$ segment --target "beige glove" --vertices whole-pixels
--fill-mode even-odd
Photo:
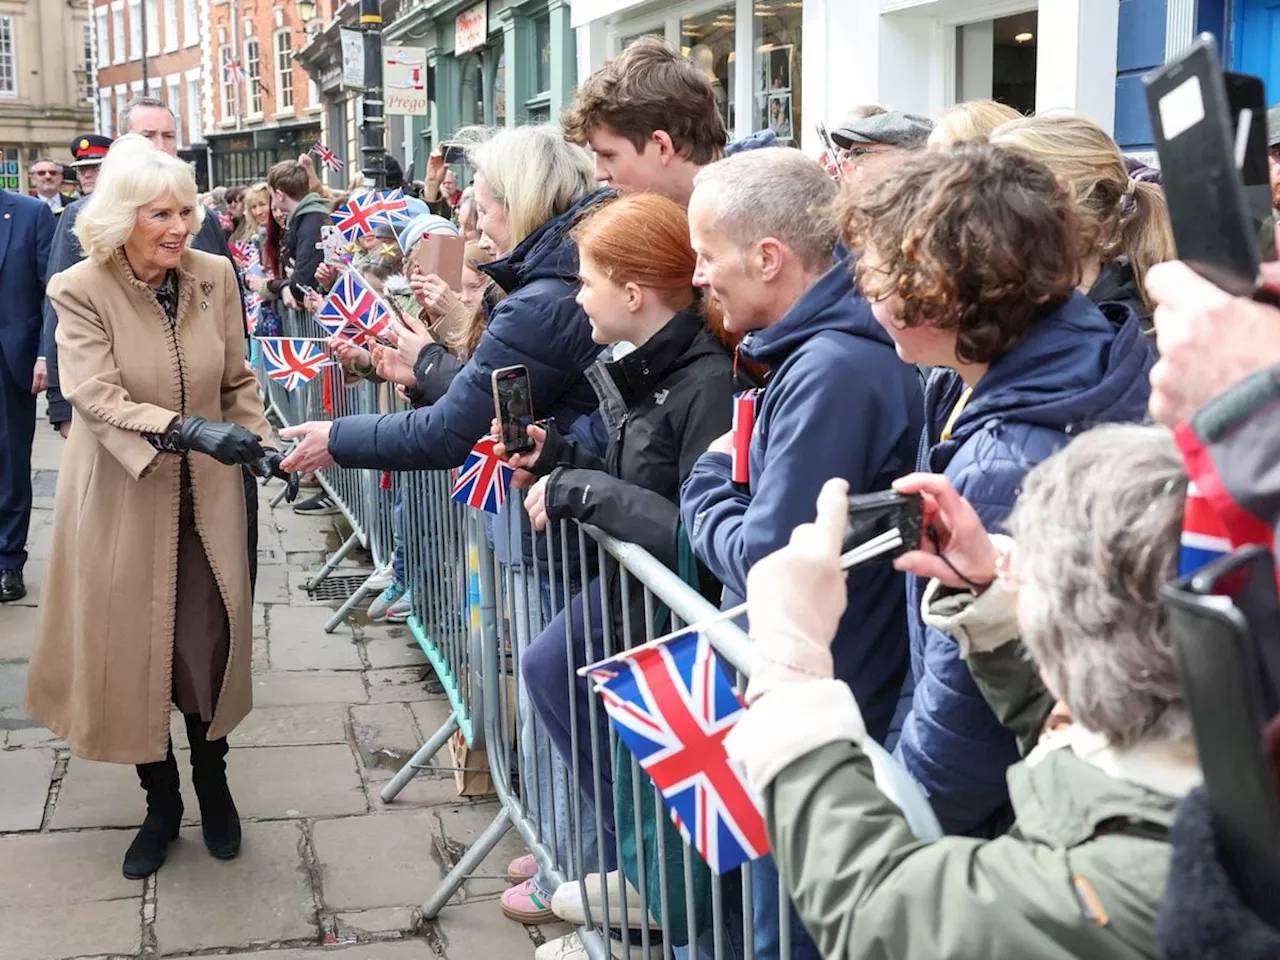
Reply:
[[[832,678],[833,666],[830,645],[847,605],[846,575],[840,568],[840,552],[847,519],[847,482],[837,478],[824,484],[817,501],[816,522],[801,525],[794,530],[789,545],[756,563],[748,575],[747,592],[750,635],[758,657],[746,694],[748,704],[781,685]]]

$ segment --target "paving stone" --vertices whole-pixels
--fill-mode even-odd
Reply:
[[[401,941],[281,950],[268,952],[238,953],[220,956],[218,960],[438,960],[437,955],[424,940],[399,940]],[[481,952],[469,960],[518,960]]]
[[[135,956],[141,950],[141,896],[134,898],[78,904],[70,916],[65,906],[34,908],[0,908],[0,935],[5,960],[52,960],[89,955]],[[142,885],[134,884],[139,893]],[[114,868],[119,873],[119,863]],[[68,922],[72,915],[75,922]]]
[[[500,807],[497,800],[454,806],[440,807],[433,811],[438,818],[445,839],[444,843],[447,853],[447,866],[451,868],[494,819]],[[514,859],[529,852],[515,830],[509,830],[476,870],[476,874],[500,877],[497,879],[472,879],[462,884],[466,900],[501,894],[509,885],[504,878],[508,864]]]
[[[145,816],[145,796],[139,784],[135,768],[129,765],[90,761],[72,756],[69,761],[60,789],[50,826],[54,830],[94,827],[137,827]],[[179,778],[187,779],[187,769],[184,761]],[[185,734],[178,742],[185,742]]]
[[[25,909],[52,908],[66,911],[69,906],[105,900],[118,900],[141,896],[142,882],[126,880],[121,873],[121,863],[125,852],[134,835],[133,831],[105,831],[29,834],[0,837],[0,903],[7,908]],[[5,927],[0,924],[0,939]]]
[[[428,811],[317,821],[313,828],[314,847],[320,864],[324,905],[330,911],[362,910],[394,906],[414,906],[426,900],[444,877],[433,838],[437,820]]]
[[[323,703],[281,707],[263,707],[254,709],[228,738],[232,747],[281,746],[332,743],[346,743],[346,706],[342,704]]]
[[[264,564],[260,560],[254,594],[255,602],[271,604],[288,604],[292,599],[288,577],[289,569],[281,564]]]
[[[360,670],[363,666],[349,628],[340,626],[333,634],[326,634],[323,629],[333,612],[324,606],[274,608],[269,615],[268,631],[271,666],[275,671],[306,670]]]
[[[503,915],[496,900],[458,905],[451,904],[443,909],[436,920],[447,960],[471,960],[482,957],[501,958],[531,958],[534,947],[527,928],[508,919]]]
[[[52,749],[66,749],[66,743],[55,734],[43,727],[33,727],[24,729],[10,731],[7,735],[7,746],[11,748],[24,748],[46,746]]]
[[[271,819],[336,816],[365,813],[368,809],[356,762],[348,745],[235,748],[228,754],[228,780],[239,812],[243,818]],[[183,791],[187,820],[198,819],[198,808],[187,771],[186,751],[181,751],[179,763],[183,770]]]
[[[372,668],[424,665],[429,662],[408,627],[404,625],[385,626],[377,624],[363,625],[366,654],[369,664]]]
[[[350,708],[353,735],[367,780],[388,780],[417,750],[421,744],[412,716],[406,705],[401,703],[354,705]]]
[[[55,765],[55,756],[51,750],[33,749],[0,753],[0,833],[33,830],[39,830],[43,819],[45,805]]]
[[[38,723],[27,715],[23,707],[28,669],[27,663],[23,661],[0,662],[0,730],[17,730],[40,727]]]
[[[380,934],[394,932],[411,932],[417,927],[418,919],[416,908],[404,906],[352,912],[337,915],[337,919],[340,925],[339,936],[350,933],[363,934]]]
[[[452,705],[446,697],[438,697],[428,700],[414,702],[409,705],[424,741],[429,738],[442,727],[452,714]]]
[[[438,694],[429,689],[429,684],[424,681],[424,675],[430,677],[434,682],[434,671],[420,667],[396,667],[384,669],[371,669],[365,672],[365,676],[368,686],[368,700],[373,703],[392,702],[404,702],[426,700]]]
[[[352,672],[311,672],[295,671],[262,673],[255,676],[253,682],[254,709],[296,706],[310,704],[361,704],[367,700],[367,692],[359,674]]]
[[[170,851],[164,868],[156,875],[156,935],[161,954],[318,937],[318,930],[308,876],[300,851],[303,836],[296,823],[246,823],[240,855],[232,861],[221,861],[208,855],[198,829],[187,828]]]
[[[467,801],[458,796],[454,778],[451,772],[435,775],[423,772],[412,779],[390,803],[381,801],[380,792],[386,785],[385,781],[367,780],[366,791],[371,809],[375,812],[426,808]]]
[[[0,660],[28,660],[34,641],[39,611],[35,607],[0,605]]]

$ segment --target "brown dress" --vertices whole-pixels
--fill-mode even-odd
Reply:
[[[197,714],[207,723],[212,720],[225,673],[229,653],[230,622],[196,524],[189,464],[184,453],[181,468],[177,573],[176,613],[174,633],[173,701],[183,714]],[[179,299],[177,273],[171,270],[162,285],[154,292],[171,325],[176,323]]]

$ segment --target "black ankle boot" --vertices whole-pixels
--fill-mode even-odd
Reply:
[[[147,815],[137,835],[127,850],[123,863],[123,875],[130,879],[142,879],[155,873],[164,862],[169,844],[178,837],[183,813],[183,804],[180,792],[178,769],[171,745],[165,760],[136,766],[139,780],[146,793]]]
[[[232,859],[238,854],[241,843],[241,826],[237,810],[227,784],[225,758],[229,748],[226,738],[210,741],[206,739],[209,725],[196,715],[184,715],[191,750],[192,780],[201,813],[202,831],[205,844],[211,854],[220,859]]]

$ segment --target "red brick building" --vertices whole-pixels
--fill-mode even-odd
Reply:
[[[204,60],[204,113],[206,141],[209,149],[210,184],[217,185],[246,184],[263,179],[271,164],[306,151],[319,138],[321,104],[318,92],[301,65],[294,62],[294,54],[307,44],[307,32],[296,4],[275,4],[268,0],[201,0],[208,12],[209,27]],[[332,15],[333,0],[317,0],[313,21],[319,26]],[[244,77],[238,83],[228,65],[237,63]]]

